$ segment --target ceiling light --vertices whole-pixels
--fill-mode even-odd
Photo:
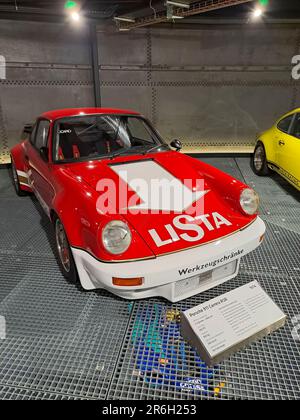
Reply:
[[[258,19],[263,15],[263,11],[262,8],[258,7],[254,9],[252,13],[252,16],[254,20]]]
[[[80,14],[77,12],[72,12],[70,15],[71,19],[76,22],[78,22],[80,19]]]
[[[178,1],[174,1],[168,0],[166,1],[166,5],[172,5],[179,8],[184,8],[189,9],[190,7],[190,5],[189,4]]]
[[[119,21],[127,22],[132,23],[136,22],[135,21],[135,19],[134,18],[126,17],[114,17],[114,20]]]

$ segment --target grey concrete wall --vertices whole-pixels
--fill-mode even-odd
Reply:
[[[284,25],[253,26],[249,25],[211,25],[174,29],[156,28],[120,33],[99,27],[97,36],[100,62],[99,73],[103,106],[127,107],[140,111],[153,121],[166,140],[177,138],[182,139],[186,151],[221,150],[250,150],[254,143],[256,134],[272,125],[277,117],[300,104],[300,82],[291,78],[291,58],[300,52],[300,28]],[[45,110],[74,106],[85,106],[94,104],[89,44],[85,31],[68,25],[6,21],[0,20],[0,55],[5,56],[7,63],[7,80],[0,80],[0,163],[7,159],[9,147],[17,142],[23,125]]]
[[[90,65],[90,53],[87,33],[83,29],[73,28],[68,25],[39,23],[34,22],[6,21],[0,20],[0,55],[5,57],[7,66],[6,73],[6,80],[0,80],[0,164],[7,161],[9,148],[19,140],[23,125],[32,121],[41,113],[48,110],[69,107],[94,105],[92,75]]]
[[[166,139],[178,138],[183,141],[186,151],[221,150],[230,150],[243,151],[252,149],[257,133],[270,127],[277,117],[300,104],[299,83],[291,78],[291,58],[300,51],[300,30],[294,27],[269,25],[264,27],[250,25],[207,25],[197,29],[193,27],[186,29],[153,29],[122,33],[99,33],[100,74],[102,86],[103,103],[107,105],[125,106],[139,110],[152,119]]]

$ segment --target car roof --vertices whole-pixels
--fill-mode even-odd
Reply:
[[[298,112],[299,113],[300,112],[300,108],[297,108],[293,109],[293,110],[289,112],[289,114]]]
[[[134,111],[130,110],[110,108],[99,108],[69,108],[49,111],[42,114],[41,117],[51,120],[55,120],[61,118],[74,116],[85,115],[105,114],[116,115],[124,114],[137,115],[141,115]]]
[[[277,119],[276,124],[277,124],[282,120],[294,114],[299,113],[300,113],[300,108],[296,108],[283,115],[279,118]]]

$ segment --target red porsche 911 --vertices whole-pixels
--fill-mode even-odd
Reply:
[[[265,234],[265,225],[258,215],[259,198],[253,190],[241,182],[207,164],[180,153],[181,143],[176,139],[168,146],[146,118],[135,112],[126,110],[97,108],[57,110],[45,113],[38,118],[33,126],[25,126],[21,142],[11,150],[12,172],[16,192],[20,195],[33,192],[53,224],[60,267],[66,278],[73,281],[79,280],[84,289],[89,290],[102,288],[124,298],[133,299],[160,296],[174,302],[181,300],[213,287],[238,275],[240,259],[260,245]]]

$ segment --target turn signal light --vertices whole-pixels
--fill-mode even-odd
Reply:
[[[259,241],[260,243],[263,242],[264,238],[265,240],[265,234],[263,234],[262,236],[261,234]]]
[[[143,279],[142,277],[134,278],[121,278],[113,277],[112,280],[113,285],[118,286],[139,286],[143,284]]]

